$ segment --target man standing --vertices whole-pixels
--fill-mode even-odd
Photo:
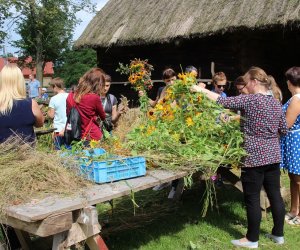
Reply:
[[[35,78],[33,74],[30,74],[29,77],[30,80],[28,85],[29,91],[29,97],[32,98],[40,97],[41,95],[41,86],[40,82],[36,79]]]

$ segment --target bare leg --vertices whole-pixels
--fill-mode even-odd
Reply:
[[[293,174],[289,173],[290,183],[291,202],[291,204],[290,213],[295,215],[299,214],[300,215],[299,207],[300,195],[300,176],[298,175]]]

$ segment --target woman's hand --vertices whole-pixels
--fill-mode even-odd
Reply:
[[[120,104],[117,109],[117,112],[121,115],[125,113],[126,113],[127,110],[126,109],[124,106],[125,105]]]
[[[202,82],[198,82],[198,84],[196,84],[202,88],[206,88],[206,84]]]
[[[37,127],[42,127],[44,123],[44,117],[42,112],[37,102],[33,99],[32,100],[32,110],[33,114],[35,117],[35,122],[34,126]]]
[[[64,130],[64,128],[60,131],[59,132],[59,136],[63,137],[64,135],[65,128]]]
[[[193,85],[192,87],[191,85],[190,91],[193,92],[202,92],[202,91],[204,88],[198,85]]]
[[[138,96],[140,97],[145,95],[144,91],[140,90],[138,92]]]

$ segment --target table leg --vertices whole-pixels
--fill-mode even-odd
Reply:
[[[68,232],[66,231],[64,232],[62,232],[54,235],[53,238],[52,250],[63,250],[65,249],[64,244],[67,237]]]
[[[17,236],[21,245],[22,249],[23,250],[27,250],[31,249],[31,240],[28,233],[17,229],[14,229]]]
[[[99,234],[92,237],[89,237],[86,241],[86,243],[90,249],[91,250],[108,250],[108,248],[105,243],[101,236]]]

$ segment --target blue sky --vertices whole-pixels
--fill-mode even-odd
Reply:
[[[95,15],[95,13],[93,14],[83,11],[81,11],[77,13],[77,17],[81,19],[83,21],[75,28],[74,32],[74,36],[73,39],[76,40],[82,33],[88,24],[92,19]],[[20,37],[13,31],[13,27],[11,27],[8,31],[9,34],[8,37],[5,41],[5,47],[6,53],[15,53],[19,50],[16,48],[12,47],[9,43],[9,42],[20,39]],[[96,4],[96,10],[98,11],[109,1],[107,0],[92,0],[92,2]]]

